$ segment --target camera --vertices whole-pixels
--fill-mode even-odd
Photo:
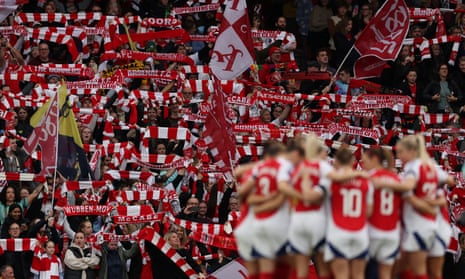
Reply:
[[[199,206],[194,206],[190,208],[190,211],[194,213],[198,213],[199,211]]]

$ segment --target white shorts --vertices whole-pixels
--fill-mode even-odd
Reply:
[[[403,233],[402,245],[402,250],[408,252],[424,251],[427,252],[431,250],[436,237],[436,234],[434,230],[428,230],[426,229],[422,230],[408,231],[406,228]]]
[[[321,250],[324,244],[326,229],[326,223],[325,216],[321,212],[311,211],[307,211],[303,212],[293,212],[291,216],[291,220],[289,228],[289,246],[292,252],[294,252],[305,255],[310,256],[314,250]]]
[[[328,230],[328,234],[326,239],[326,243],[324,251],[324,260],[328,262],[336,258],[342,258],[350,260],[355,259],[368,259],[369,240],[367,227],[359,231],[349,231],[331,228],[333,229]]]
[[[435,237],[432,248],[429,251],[428,256],[433,257],[439,257],[444,256],[446,252],[451,240],[452,230],[449,224],[442,224],[438,229],[435,235]]]
[[[369,248],[369,252],[370,258],[374,259],[378,262],[388,265],[393,265],[400,251],[400,236],[398,237],[375,238],[370,239]]]
[[[252,256],[253,240],[250,233],[253,229],[255,217],[251,208],[249,212],[243,221],[234,229],[233,234],[235,238],[239,255],[245,260],[248,261],[254,260],[254,257]]]
[[[285,253],[288,233],[289,221],[290,216],[288,210],[281,209],[272,216],[265,219],[254,219],[253,230],[249,230],[249,235],[253,240],[253,255],[258,258],[265,258],[274,259]]]

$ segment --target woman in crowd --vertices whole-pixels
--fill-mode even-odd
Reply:
[[[370,21],[374,14],[372,9],[369,3],[365,3],[360,6],[360,10],[358,14],[354,19],[354,25],[353,29],[355,35],[356,34],[362,31]]]
[[[97,278],[96,269],[100,262],[100,258],[96,254],[92,247],[86,244],[84,232],[77,232],[74,236],[73,242],[67,250],[65,254],[64,260],[65,268],[64,275],[64,279],[80,279],[84,278],[89,279],[93,279]]]
[[[34,275],[34,279],[42,279],[59,278],[63,278],[64,273],[63,266],[61,259],[56,255],[55,244],[53,241],[49,240],[43,244],[43,247],[37,247],[34,256],[32,263],[31,271]]]
[[[335,65],[340,66],[344,58],[350,51],[356,39],[352,32],[353,26],[353,21],[347,18],[343,18],[335,27],[335,33],[333,36],[336,51],[335,60]],[[352,58],[345,62],[344,67],[352,68],[355,60]]]
[[[15,278],[22,279],[30,279],[30,269],[32,261],[32,251],[23,250],[25,251],[17,250],[8,250],[3,252],[3,254],[0,258],[1,264],[7,264],[12,266],[15,274]],[[14,222],[9,225],[8,230],[8,239],[17,239],[21,237],[20,234],[21,230],[20,223]]]
[[[458,112],[458,109],[462,106],[464,98],[462,93],[455,82],[455,81],[450,79],[449,72],[449,66],[445,63],[441,63],[437,69],[437,74],[438,78],[430,82],[425,89],[423,95],[425,101],[428,105],[429,112],[434,113],[447,113]]]
[[[23,216],[23,212],[21,206],[17,204],[12,204],[9,208],[8,216],[6,217],[2,227],[0,237],[3,238],[8,238],[9,234],[9,225],[15,222],[21,224],[25,222]],[[24,234],[25,233],[21,232],[21,231],[19,232]]]
[[[17,203],[23,210],[28,207],[31,203],[39,194],[42,191],[44,184],[40,183],[34,190],[32,193],[27,196],[27,198],[21,199],[19,195],[16,190],[16,188],[12,186],[8,186],[4,188],[0,194],[0,223],[2,224],[5,222],[6,214],[9,210],[9,207],[13,204]]]

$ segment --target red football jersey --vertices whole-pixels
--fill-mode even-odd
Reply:
[[[261,163],[255,168],[253,173],[256,180],[255,194],[262,196],[267,196],[272,195],[278,192],[278,181],[285,180],[290,180],[291,167],[290,163],[284,160],[280,159],[271,159]],[[258,218],[266,218],[271,216],[279,210],[277,209],[269,212],[263,212],[255,215]]]
[[[369,220],[370,224],[380,230],[387,231],[393,230],[397,228],[401,218],[401,210],[402,198],[401,193],[393,191],[389,189],[375,189],[373,196],[373,210]],[[375,177],[379,179],[383,179],[385,181],[393,181],[399,183],[401,181],[398,175],[391,171],[383,169],[374,171],[371,175],[371,177]]]
[[[342,229],[353,231],[361,230],[367,223],[367,205],[370,198],[371,200],[372,190],[371,185],[367,179],[361,178],[357,178],[341,183],[337,182],[333,182],[330,188],[331,196],[330,205],[333,222]]]
[[[240,210],[240,216],[235,224],[232,224],[233,228],[237,226],[243,222],[243,221],[247,216],[249,211],[249,207],[247,203],[243,202],[241,205]],[[245,183],[249,179],[252,177],[253,169],[252,167],[250,170],[246,171],[238,181],[239,185]]]
[[[414,191],[415,196],[422,198],[435,198],[439,181],[438,178],[437,171],[434,165],[426,164],[421,164],[419,170],[419,178],[416,187]],[[424,213],[419,213],[424,217],[428,219],[435,220],[436,216]]]
[[[297,176],[301,171],[302,168],[306,169],[309,173],[312,187],[317,187],[326,181],[325,177],[327,173],[330,169],[329,164],[326,168],[321,162],[317,161],[303,161],[295,170],[292,174],[294,184],[294,188],[298,191],[302,193],[303,189],[302,188],[302,180],[299,176],[297,179]],[[307,202],[300,200],[298,200],[295,206],[295,211],[298,212],[307,211],[318,210],[323,206],[320,204],[310,204]]]

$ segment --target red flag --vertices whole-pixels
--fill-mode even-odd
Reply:
[[[380,75],[384,67],[386,61],[395,59],[400,51],[403,41],[407,35],[409,24],[409,10],[404,0],[390,0],[385,2],[379,11],[361,33],[354,46],[361,56],[356,62],[354,66],[354,73],[357,78],[362,78],[375,77]]]
[[[58,105],[58,94],[55,94],[54,97],[37,111],[33,117],[40,119],[37,124],[33,124],[34,129],[32,133],[24,144],[24,150],[29,154],[34,153],[39,145],[42,153],[47,154],[47,156],[43,156],[42,161],[42,169],[40,175],[51,175],[56,167],[56,148],[58,133],[57,125],[59,116]]]
[[[204,139],[215,161],[216,165],[225,171],[231,171],[232,167],[236,159],[236,147],[235,136],[233,132],[232,124],[228,118],[227,115],[229,107],[228,106],[227,97],[221,87],[220,81],[215,80],[215,91],[212,97],[210,111],[209,111],[205,121]]]
[[[235,79],[252,65],[254,61],[254,55],[253,44],[247,10],[247,5],[245,0],[228,0],[226,4],[225,10],[219,32],[212,54],[210,65],[211,71],[216,78],[223,80],[228,80]]]

